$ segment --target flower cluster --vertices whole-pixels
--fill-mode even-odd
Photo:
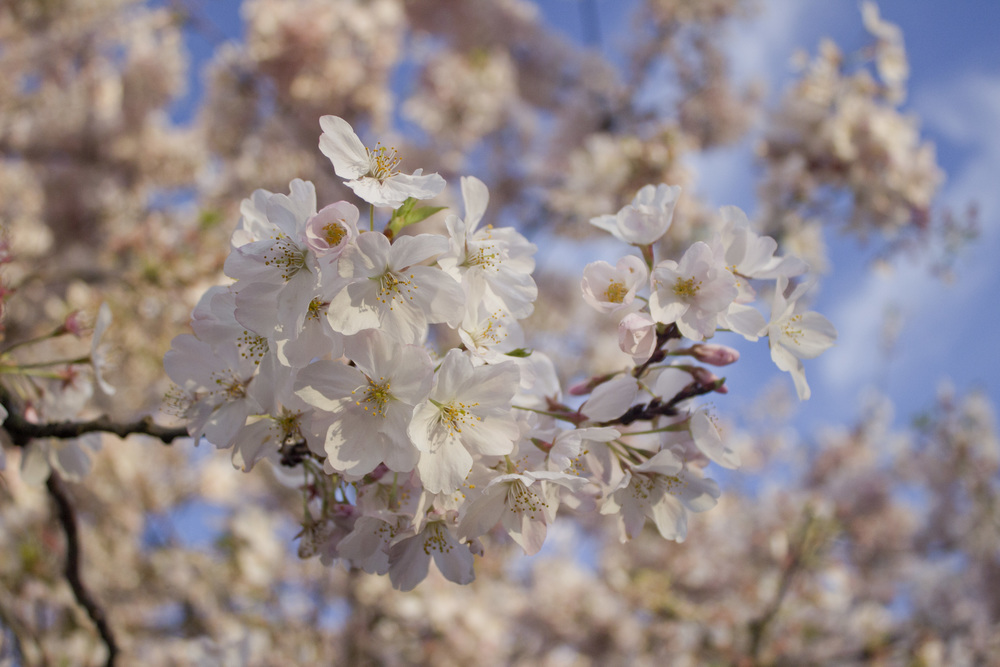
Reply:
[[[877,7],[869,1],[862,4],[864,24],[876,43],[860,53],[846,55],[830,40],[822,41],[818,54],[809,62],[801,55],[802,76],[788,92],[772,119],[759,149],[768,173],[760,191],[766,207],[763,217],[776,233],[803,247],[801,254],[817,254],[813,264],[821,263],[822,250],[809,248],[816,245],[815,233],[809,230],[824,216],[816,214],[837,208],[839,194],[850,198],[849,226],[863,237],[879,235],[892,240],[904,234],[926,231],[931,221],[931,203],[945,176],[936,162],[934,145],[921,139],[917,117],[901,112],[909,71],[900,28],[881,19]]]
[[[801,398],[809,396],[801,362],[831,345],[836,333],[821,315],[797,312],[803,282],[786,298],[788,279],[805,273],[804,262],[775,256],[775,241],[755,235],[740,210],[724,209],[725,227],[710,244],[695,242],[679,260],[653,261],[653,245],[669,227],[680,189],[664,185],[643,187],[629,206],[592,222],[642,250],[612,265],[600,262],[585,268],[583,298],[599,310],[621,316],[621,345],[637,363],[568,391],[570,395],[591,394],[578,408],[564,403],[553,365],[543,353],[524,349],[521,321],[532,313],[538,290],[532,277],[535,246],[516,230],[483,225],[490,196],[485,185],[474,177],[461,178],[464,217],[446,216],[447,234],[401,234],[402,229],[441,210],[416,204],[439,195],[446,183],[438,174],[402,173],[395,148],[366,146],[343,118],[324,116],[319,147],[357,196],[370,204],[368,232],[359,229],[360,210],[345,200],[318,209],[314,185],[294,179],[287,195],[259,190],[243,203],[224,272],[235,282],[208,290],[192,314],[193,333],[176,337],[163,365],[177,386],[171,397],[192,436],[232,450],[233,464],[247,471],[261,460],[302,469],[305,506],[300,555],[342,560],[372,573],[388,574],[395,587],[409,591],[426,576],[431,559],[448,579],[465,584],[473,579],[473,554],[482,553],[487,533],[504,533],[528,554],[537,553],[559,508],[617,515],[623,540],[636,535],[649,517],[665,539],[684,540],[688,514],[714,507],[721,490],[701,470],[710,460],[730,469],[740,464],[707,411],[690,407],[690,398],[724,389],[723,381],[701,366],[668,362],[679,354],[719,366],[736,360],[731,349],[702,343],[722,327],[752,339],[768,335],[776,364],[792,373]],[[756,295],[751,280],[777,281],[770,323],[750,305]],[[376,206],[392,210],[383,232],[374,231]],[[682,349],[682,336],[699,342]]]

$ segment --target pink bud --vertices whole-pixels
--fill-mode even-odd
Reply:
[[[739,352],[732,348],[726,346],[715,344],[705,344],[699,343],[694,345],[690,349],[691,355],[701,362],[716,366],[725,366],[736,362],[739,358]]]
[[[307,221],[305,232],[307,245],[319,256],[338,257],[358,234],[357,225],[359,214],[358,209],[351,203],[344,201],[340,201],[325,207]]]
[[[84,329],[84,325],[81,313],[80,311],[73,311],[67,315],[62,326],[62,330],[75,336],[78,338],[82,337]]]

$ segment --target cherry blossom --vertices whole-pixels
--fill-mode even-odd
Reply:
[[[327,115],[320,118],[320,124],[323,131],[319,145],[320,149],[332,162],[337,175],[347,180],[347,185],[361,198],[375,206],[398,208],[407,198],[428,199],[437,196],[445,186],[445,180],[437,174],[423,175],[419,168],[412,175],[402,173],[397,170],[400,159],[394,149],[379,145],[374,149],[366,148],[349,123],[340,117]]]
[[[822,315],[815,312],[798,312],[798,300],[812,286],[808,283],[800,283],[787,298],[784,293],[788,285],[786,277],[779,277],[775,288],[771,312],[771,319],[766,328],[772,359],[778,368],[791,374],[800,400],[807,400],[811,393],[801,360],[814,358],[833,345],[837,337],[836,328]]]
[[[716,257],[712,249],[704,242],[696,242],[687,249],[679,262],[665,260],[655,265],[652,276],[654,290],[650,298],[650,312],[657,321],[665,324],[676,323],[682,334],[689,338],[702,340],[713,336],[720,316],[732,303],[738,295],[735,278]]]

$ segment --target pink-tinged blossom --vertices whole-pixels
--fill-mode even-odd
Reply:
[[[319,144],[321,152],[330,159],[338,176],[344,179],[357,196],[373,205],[397,208],[409,198],[428,199],[435,197],[444,189],[445,180],[438,174],[423,175],[419,168],[411,175],[399,172],[397,168],[400,160],[395,149],[379,145],[374,149],[367,149],[348,122],[336,116],[328,115],[320,118],[320,124],[323,131]]]
[[[409,472],[417,462],[418,452],[407,433],[414,407],[426,397],[431,387],[433,368],[429,355],[422,348],[411,345],[399,345],[377,331],[369,330],[348,341],[346,351],[354,363],[354,367],[335,361],[318,360],[299,372],[294,393],[307,404],[329,414],[325,432],[325,449],[330,465],[336,470],[355,477],[372,472],[381,462],[397,472]]]
[[[606,499],[600,510],[602,514],[617,514],[619,522],[620,541],[624,542],[639,535],[647,517],[651,519],[663,538],[683,543],[687,533],[687,515],[688,511],[701,512],[714,508],[721,493],[715,480],[703,478],[695,471],[689,468],[670,450],[662,450],[644,463],[626,468],[623,478]]]
[[[446,579],[459,584],[468,584],[475,578],[472,553],[469,546],[458,541],[444,517],[431,517],[417,534],[400,540],[392,545],[389,552],[389,574],[393,587],[402,591],[410,591],[425,578],[432,558],[438,569]]]
[[[324,257],[330,259],[338,257],[343,251],[358,235],[357,223],[359,216],[359,212],[356,206],[346,201],[339,201],[325,207],[307,220],[305,227],[305,243],[319,257]]]
[[[346,284],[330,301],[328,316],[332,329],[346,335],[352,335],[367,329],[378,329],[401,343],[421,343],[425,340],[429,323],[446,322],[454,328],[461,320],[465,307],[465,295],[460,284],[439,268],[419,265],[447,250],[447,242],[443,237],[427,234],[399,237],[391,244],[383,234],[375,232],[363,232],[355,244],[349,247],[339,259],[338,269]]]
[[[459,538],[469,539],[483,535],[499,522],[510,537],[529,555],[537,553],[543,545],[547,531],[547,525],[555,519],[554,503],[548,500],[545,485],[554,484],[576,492],[587,483],[585,479],[561,472],[527,471],[523,473],[502,474],[492,479],[481,495],[470,503],[459,525]]]
[[[616,215],[603,215],[591,219],[590,223],[609,232],[626,243],[639,246],[651,245],[663,236],[671,225],[674,209],[681,190],[679,186],[669,186],[661,184],[657,186],[647,185],[640,189],[631,203],[622,208]]]
[[[453,348],[447,354],[438,371],[428,399],[416,407],[408,433],[421,453],[417,468],[424,486],[431,493],[450,493],[459,488],[472,468],[473,455],[500,456],[511,453],[520,429],[511,411],[512,399],[521,379],[518,367],[512,362],[476,367],[466,354]]]
[[[609,263],[602,261],[590,263],[584,269],[581,285],[584,301],[600,312],[610,314],[630,308],[635,300],[636,292],[645,285],[648,275],[648,271],[642,259],[633,255],[627,255],[618,261],[616,266],[612,267]]]
[[[521,319],[531,314],[537,294],[537,287],[531,275],[535,267],[533,255],[537,247],[512,228],[479,227],[488,204],[489,195],[485,184],[473,177],[462,177],[461,185],[466,214],[464,221],[453,214],[445,219],[450,238],[448,251],[438,258],[439,266],[463,284],[469,301],[482,302],[484,307],[491,312],[508,313],[515,319]]]
[[[676,323],[681,333],[691,339],[702,340],[713,336],[720,314],[726,310],[738,295],[735,278],[721,263],[708,245],[702,242],[695,242],[684,254],[679,262],[667,260],[661,262],[653,269],[653,282],[654,288],[649,305],[652,316],[659,322],[666,324]]]
[[[837,331],[827,318],[820,314],[812,311],[801,313],[797,312],[797,302],[809,287],[810,283],[800,283],[787,299],[784,293],[787,288],[787,278],[778,277],[772,304],[771,319],[766,328],[772,359],[778,368],[791,374],[800,400],[807,400],[812,393],[806,380],[802,360],[814,358],[833,345],[837,337]]]
[[[618,328],[618,341],[621,350],[627,354],[631,355],[636,363],[642,363],[649,359],[656,350],[657,344],[656,322],[645,312],[633,312],[625,315],[620,322]]]

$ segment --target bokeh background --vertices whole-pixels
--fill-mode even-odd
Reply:
[[[515,225],[538,246],[539,304],[530,322],[533,346],[553,356],[564,384],[621,366],[613,325],[592,314],[579,297],[579,272],[589,260],[614,261],[626,250],[587,224],[589,217],[616,211],[645,183],[680,184],[684,193],[673,226],[657,250],[667,256],[712,233],[718,206],[733,204],[821,273],[810,304],[838,326],[838,345],[806,368],[814,396],[798,404],[790,379],[773,368],[766,347],[719,335],[744,356],[726,372],[730,394],[713,399],[745,466],[733,475],[709,469],[724,487],[720,506],[694,519],[686,543],[665,542],[654,532],[620,546],[613,526],[599,517],[568,515],[553,529],[543,554],[527,560],[499,538],[467,588],[432,577],[410,594],[395,593],[387,580],[296,556],[302,499],[279,471],[261,466],[248,475],[233,469],[227,452],[140,437],[32,442],[32,457],[66,473],[81,523],[84,576],[117,631],[127,665],[484,664],[989,664],[1000,651],[1000,460],[993,409],[998,400],[997,290],[1000,81],[999,6],[988,2],[826,2],[723,0],[283,0],[140,2],[129,0],[9,0],[0,7],[0,223],[3,229],[3,350],[107,302],[115,319],[106,339],[114,396],[94,392],[85,378],[58,387],[1,377],[6,389],[24,396],[41,419],[150,414],[170,425],[162,357],[205,288],[225,282],[221,269],[242,200],[258,188],[284,192],[293,177],[315,181],[322,202],[347,195],[317,146],[320,115],[343,115],[368,139],[399,146],[404,168],[440,172],[451,184],[470,173],[488,183],[493,221]],[[62,577],[62,534],[43,486],[26,469],[29,451],[5,442],[6,464],[0,485],[0,660],[7,664],[100,664],[107,650]],[[9,356],[21,364],[67,354],[86,342],[59,340]],[[437,204],[461,207],[454,187]]]

